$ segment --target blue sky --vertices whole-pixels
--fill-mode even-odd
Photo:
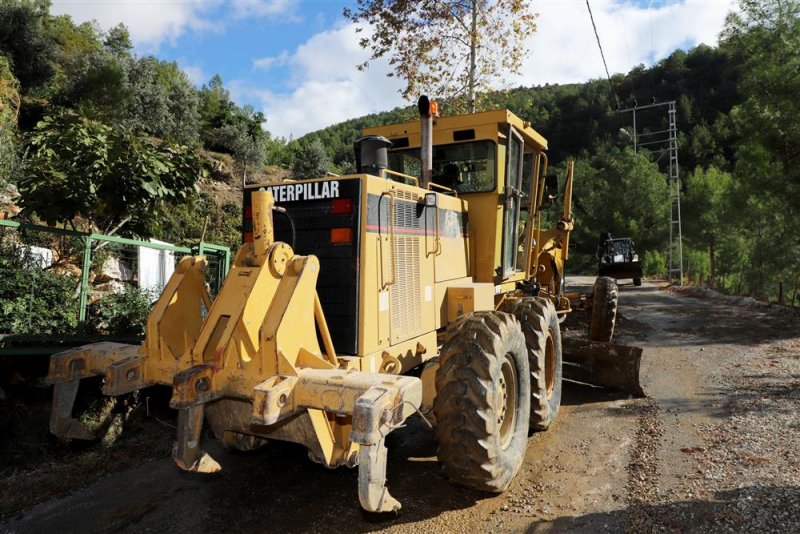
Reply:
[[[319,0],[53,0],[52,13],[71,15],[76,22],[95,20],[105,30],[122,21],[129,27],[137,53],[177,61],[199,86],[219,72],[237,102],[252,105],[267,115],[266,128],[278,136],[296,136],[363,114],[389,109],[404,103],[397,91],[399,82],[386,78],[387,63],[375,61],[365,73],[354,68],[369,55],[358,47],[355,27],[342,17],[342,8],[355,3]],[[652,64],[678,48],[688,48],[700,43],[716,44],[727,13],[732,7],[731,0],[633,1],[591,0],[592,9],[611,72],[625,72],[639,63]],[[531,51],[524,63],[522,76],[508,81],[513,85],[580,82],[605,75],[584,0],[530,0],[538,15],[538,32],[527,41]]]

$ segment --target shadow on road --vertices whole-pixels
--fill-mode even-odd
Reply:
[[[635,288],[621,288],[619,309],[626,319],[636,322],[629,328],[624,326],[617,341],[624,342],[629,336],[638,341],[642,339],[636,332],[636,323],[644,323],[659,333],[658,343],[666,346],[698,346],[725,343],[736,343],[746,346],[754,346],[769,342],[797,337],[800,323],[796,318],[778,316],[768,310],[723,304],[697,298],[676,296],[666,292],[655,286],[644,286]],[[636,294],[635,303],[625,297],[628,292]]]
[[[787,524],[797,524],[800,514],[796,504],[800,499],[800,488],[793,486],[780,487],[772,486],[753,486],[734,490],[717,492],[702,499],[669,502],[661,504],[636,503],[627,508],[611,512],[593,513],[580,516],[563,516],[551,521],[540,520],[531,522],[526,531],[530,533],[549,532],[591,533],[611,531],[609,525],[626,525],[626,532],[784,532]]]

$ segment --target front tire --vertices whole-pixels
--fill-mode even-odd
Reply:
[[[518,321],[512,315],[502,312],[477,312],[464,318],[448,331],[448,336],[440,354],[440,365],[436,377],[436,396],[433,409],[437,423],[434,430],[438,448],[438,456],[446,476],[459,485],[482,491],[501,492],[508,488],[523,462],[527,443],[527,434],[530,411],[530,374],[525,339]]]
[[[531,393],[530,430],[546,430],[555,420],[559,411],[562,394],[562,352],[561,335],[558,316],[552,302],[546,299],[535,297],[526,297],[514,301],[507,311],[515,316],[519,321],[526,339],[531,377]]]

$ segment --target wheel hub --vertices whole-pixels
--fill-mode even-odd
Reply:
[[[497,408],[497,423],[499,430],[501,446],[504,449],[508,447],[514,434],[516,414],[517,382],[516,369],[511,355],[507,354],[504,359],[501,368],[501,374],[499,382],[499,402]]]

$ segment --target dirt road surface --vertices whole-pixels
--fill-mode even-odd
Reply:
[[[209,532],[225,530],[243,532],[471,532],[494,531],[559,532],[799,532],[800,523],[800,320],[774,311],[727,305],[681,296],[647,281],[642,287],[621,284],[621,320],[616,341],[644,347],[642,371],[646,400],[577,385],[566,385],[559,419],[550,430],[530,436],[525,464],[507,493],[488,495],[452,487],[438,469],[432,434],[417,421],[393,433],[389,441],[388,487],[404,506],[398,515],[372,516],[360,511],[356,493],[356,470],[327,470],[309,461],[303,448],[278,442],[249,454],[226,452],[207,439],[207,448],[225,468],[219,475],[199,476],[179,472],[168,457],[103,477],[80,491],[18,512],[0,524],[2,532]],[[591,279],[581,278],[572,283],[591,283]]]

